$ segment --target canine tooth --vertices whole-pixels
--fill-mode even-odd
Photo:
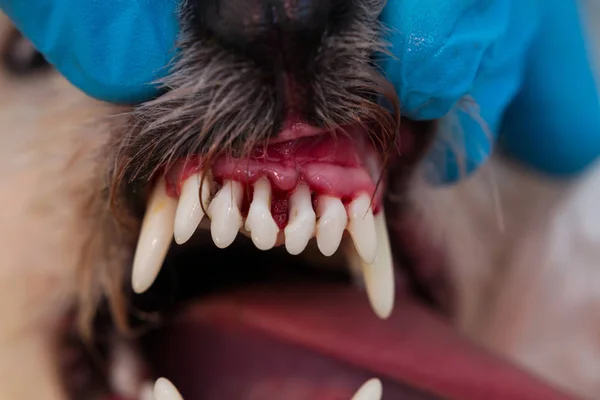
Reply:
[[[159,378],[156,382],[154,386],[154,400],[183,400],[182,396],[173,384],[168,380],[164,378]]]
[[[285,245],[288,252],[292,255],[298,255],[305,249],[315,232],[316,220],[316,215],[313,209],[310,190],[306,184],[301,183],[292,194],[290,197],[290,213],[289,222],[284,231],[285,235]]]
[[[267,178],[263,178],[255,183],[254,188],[253,200],[250,206],[247,218],[245,224],[245,229],[251,233],[251,237],[256,247],[261,250],[268,250],[273,248],[276,244],[279,231],[279,227],[275,222],[271,213],[271,185]]]
[[[133,263],[132,278],[132,284],[133,288],[136,293],[144,293],[153,283],[160,270],[174,234],[173,229],[177,203],[175,199],[167,195],[166,190],[166,182],[162,178],[154,188],[149,200],[145,216],[144,217]]]
[[[341,200],[337,198],[328,196],[323,196],[318,199],[317,205],[319,218],[316,227],[316,238],[318,247],[322,254],[326,256],[332,256],[338,249],[342,239],[343,234],[348,222],[346,210]]]
[[[358,197],[349,204],[348,209],[349,222],[348,229],[358,253],[366,263],[374,263],[377,249],[377,241],[374,217],[371,206],[371,199],[366,193]]]
[[[204,211],[208,206],[210,194],[210,186],[208,177],[200,173],[190,176],[183,184],[175,218],[174,229],[174,234],[176,243],[181,245],[187,242],[195,232],[204,215]],[[199,192],[202,187],[202,193]]]
[[[390,315],[393,309],[395,294],[395,284],[393,266],[393,262],[387,226],[385,220],[385,214],[382,208],[380,213],[374,217],[376,229],[377,243],[376,257],[373,263],[366,263],[358,254],[355,246],[348,246],[346,255],[351,270],[362,270],[365,285],[370,303],[376,315],[382,319],[387,319]]]
[[[366,382],[356,393],[352,398],[352,400],[381,400],[382,394],[382,385],[379,379],[374,378]]]
[[[389,235],[384,211],[382,208],[376,217],[375,215],[375,222],[377,241],[377,249],[375,261],[370,264],[366,264],[364,268],[364,274],[365,282],[371,301],[373,307],[376,313],[380,318],[385,319],[389,317],[393,309],[395,296],[395,281],[392,256]]]
[[[225,181],[223,186],[212,201],[207,210],[211,219],[211,235],[216,246],[222,249],[226,248],[232,244],[243,224],[243,219],[240,210],[243,194],[243,188],[241,183],[233,181]]]

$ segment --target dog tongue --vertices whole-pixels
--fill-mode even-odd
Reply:
[[[302,286],[259,287],[212,298],[187,307],[161,332],[150,337],[148,346],[156,373],[173,381],[187,399],[256,400],[284,399],[289,400],[349,400],[363,382],[373,377],[381,378],[384,389],[383,400],[401,399],[524,400],[556,400],[568,398],[469,343],[449,328],[445,322],[408,298],[399,298],[393,315],[386,321],[379,320],[370,309],[364,294],[354,288],[323,284]]]

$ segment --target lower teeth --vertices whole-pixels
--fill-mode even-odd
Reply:
[[[150,384],[144,384],[140,393],[139,400],[183,400],[183,398],[175,386],[168,380],[164,378],[159,378],[153,386]],[[380,380],[375,378],[368,381],[364,384],[361,387],[352,398],[351,400],[381,400],[382,394],[382,385]]]
[[[150,390],[148,385],[145,385],[140,396],[140,400],[183,400],[183,398],[175,386],[168,380],[164,378],[159,378],[156,382],[151,390]]]
[[[374,378],[366,382],[357,392],[352,398],[351,400],[380,400],[382,396],[382,385],[380,380]]]

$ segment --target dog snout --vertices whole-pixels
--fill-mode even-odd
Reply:
[[[341,17],[347,13],[350,1],[346,0],[193,0],[193,11],[197,26],[202,31],[204,36],[214,40],[225,46],[250,57],[261,64],[272,68],[301,71],[307,68],[316,53],[325,34],[337,24]]]

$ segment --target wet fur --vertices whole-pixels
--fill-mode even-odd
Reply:
[[[23,80],[0,70],[0,221],[0,295],[0,316],[0,399],[39,399],[58,400],[66,398],[59,374],[60,336],[63,331],[63,319],[74,307],[83,310],[84,327],[102,294],[108,294],[115,300],[117,315],[123,315],[121,281],[128,272],[133,238],[123,231],[108,208],[108,172],[112,166],[103,153],[112,133],[120,129],[122,110],[87,98],[52,71]],[[600,166],[593,167],[588,175],[571,184],[550,182],[496,157],[485,168],[471,178],[452,188],[432,189],[417,178],[411,184],[415,208],[429,230],[448,251],[452,277],[457,289],[456,324],[467,334],[489,348],[509,358],[555,384],[593,400],[600,389],[599,329],[596,319],[600,305],[598,230],[590,222],[598,212],[595,206],[600,200]],[[10,28],[6,20],[0,20],[0,43]]]

